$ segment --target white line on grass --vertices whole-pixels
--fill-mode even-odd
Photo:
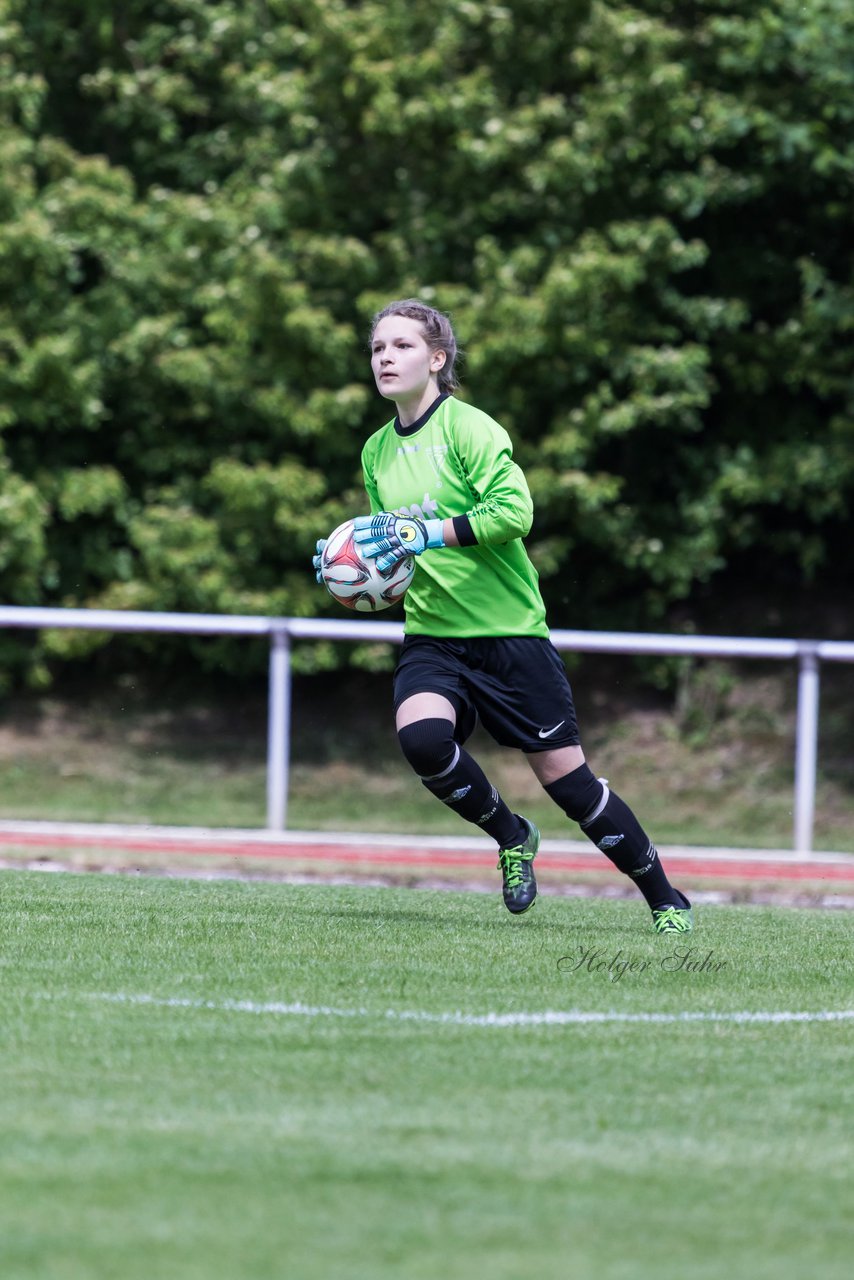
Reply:
[[[378,1018],[394,1021],[482,1027],[549,1026],[620,1023],[712,1023],[761,1024],[834,1022],[854,1019],[854,1010],[798,1011],[743,1011],[721,1012],[708,1011],[669,1013],[624,1013],[616,1011],[556,1010],[499,1013],[467,1014],[460,1011],[437,1013],[421,1010],[386,1010],[374,1012],[365,1008],[341,1008],[307,1005],[300,1002],[257,1002],[246,1000],[207,1000],[177,997],[158,997],[146,994],[118,993],[94,993],[90,998],[113,1003],[270,1015],[280,1015],[313,1018]]]

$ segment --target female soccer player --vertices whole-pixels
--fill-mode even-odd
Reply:
[[[361,458],[372,514],[355,520],[355,537],[365,557],[375,557],[381,572],[407,556],[422,556],[405,600],[405,637],[394,677],[396,727],[402,752],[427,789],[465,819],[485,830],[498,844],[504,904],[515,915],[532,907],[538,892],[533,867],[541,836],[532,821],[512,812],[463,745],[479,718],[497,743],[520,749],[547,793],[619,869],[634,880],[652,910],[653,928],[660,934],[687,933],[694,927],[690,902],[668,880],[654,846],[627,805],[588,767],[581,747],[572,695],[562,660],[551,643],[537,575],[522,543],[532,524],[532,502],[524,474],[514,461],[508,432],[486,414],[454,397],[457,343],[448,317],[414,298],[391,303],[373,319],[370,362],[379,393],[395,404],[396,416],[368,439]]]

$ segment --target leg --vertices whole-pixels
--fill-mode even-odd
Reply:
[[[431,692],[421,692],[408,697],[397,709],[395,716],[396,728],[399,734],[401,729],[420,720],[428,718],[443,718],[451,721],[452,725],[456,725],[457,711],[451,700],[440,694]]]
[[[503,847],[511,845],[522,837],[520,820],[509,809],[473,758],[454,739],[457,711],[453,703],[442,695],[427,692],[411,696],[398,707],[396,723],[401,750],[427,789],[468,821],[480,826]]]
[[[571,819],[579,823],[583,832],[614,864],[620,871],[634,880],[653,912],[655,928],[660,932],[687,932],[691,927],[688,899],[671,885],[665,873],[655,847],[640,825],[632,811],[608,786],[605,780],[597,779],[586,763],[580,747],[567,747],[551,751],[528,754],[529,763],[546,791]]]
[[[480,827],[495,839],[501,851],[505,905],[517,915],[532,905],[536,894],[536,885],[531,864],[533,855],[528,848],[535,828],[510,810],[476,762],[454,738],[458,710],[451,701],[440,694],[423,692],[411,696],[401,703],[396,714],[396,724],[402,752],[428,790],[466,820]],[[508,870],[503,861],[515,853],[514,866]]]

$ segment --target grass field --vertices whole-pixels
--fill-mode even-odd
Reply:
[[[851,1209],[852,1020],[823,1016],[853,1008],[849,914],[745,907],[705,907],[690,947],[651,936],[642,904],[544,898],[523,920],[509,918],[496,894],[0,872],[3,929],[0,947],[0,1274],[6,1280],[472,1280],[610,1280],[847,1278],[854,1249]]]

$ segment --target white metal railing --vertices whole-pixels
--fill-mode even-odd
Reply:
[[[300,640],[384,641],[399,644],[403,638],[403,623],[366,619],[316,619],[252,616],[0,606],[0,627],[36,629],[68,628],[119,632],[150,632],[197,635],[267,636],[269,644],[267,794],[267,829],[274,831],[285,830],[289,781],[291,697],[291,641]],[[796,852],[807,856],[812,850],[818,737],[820,662],[854,663],[854,642],[553,630],[550,637],[557,648],[564,651],[784,660],[797,662],[798,684],[795,760],[793,845]]]

